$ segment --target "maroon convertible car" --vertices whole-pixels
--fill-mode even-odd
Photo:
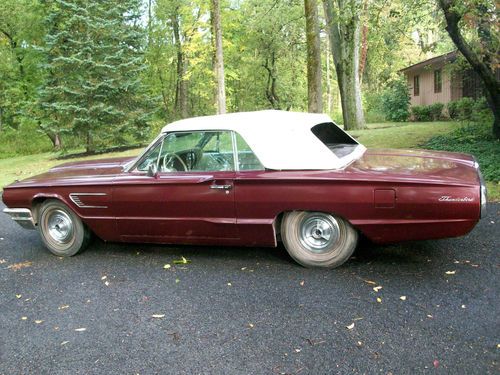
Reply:
[[[486,190],[477,164],[471,155],[417,150],[367,149],[337,126],[326,115],[272,111],[262,111],[185,119],[168,125],[139,157],[67,163],[53,168],[46,173],[4,187],[3,200],[7,207],[4,211],[25,228],[37,228],[46,247],[57,256],[73,256],[86,246],[92,233],[106,241],[253,246],[275,246],[281,240],[291,256],[300,264],[311,267],[337,267],[350,257],[361,234],[378,243],[440,238],[464,235],[476,225],[486,208]]]

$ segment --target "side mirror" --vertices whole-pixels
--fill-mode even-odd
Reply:
[[[158,169],[156,163],[153,163],[149,165],[147,172],[147,176],[152,177],[156,177],[158,173]]]

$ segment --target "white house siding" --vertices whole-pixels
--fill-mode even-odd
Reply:
[[[410,92],[411,100],[411,106],[424,105],[428,105],[436,103],[441,103],[445,104],[452,100],[452,91],[455,97],[458,95],[456,87],[452,90],[451,84],[450,71],[441,63],[439,64],[433,64],[420,68],[406,72],[407,80]],[[434,93],[434,71],[441,68],[442,74],[442,89],[440,93]],[[420,75],[420,91],[418,96],[414,96],[414,75]]]

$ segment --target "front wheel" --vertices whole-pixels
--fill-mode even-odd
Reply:
[[[346,221],[330,214],[319,212],[294,211],[285,214],[281,226],[281,232],[284,244],[291,257],[300,264],[306,267],[336,268],[347,261],[354,251],[358,240],[358,232]]]
[[[63,203],[57,200],[48,200],[43,203],[39,211],[38,228],[42,239],[45,245],[54,255],[67,257],[75,255],[86,247],[90,239],[90,232],[85,226],[77,215],[67,206]]]

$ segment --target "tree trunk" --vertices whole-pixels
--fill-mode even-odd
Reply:
[[[360,25],[360,20],[359,16],[360,8],[360,4],[359,0],[338,1],[339,9],[335,8],[333,0],[323,0],[327,29],[330,36],[330,43],[336,70],[341,99],[344,124],[345,130],[360,129],[364,128],[365,124],[361,98],[361,90],[359,76]]]
[[[189,117],[188,110],[188,83],[186,78],[187,68],[187,63],[183,49],[178,15],[177,12],[172,17],[172,21],[174,36],[174,41],[177,52],[177,65],[176,69],[177,73],[176,94],[175,101],[175,113],[182,118],[186,118]]]
[[[361,34],[361,51],[359,71],[360,86],[362,81],[366,65],[368,48],[368,30],[369,32],[368,23],[368,13],[367,15],[368,7],[368,0],[363,0],[363,19],[364,21]]]
[[[486,92],[486,99],[493,113],[494,117],[493,127],[492,131],[494,136],[500,140],[500,84],[496,78],[495,73],[485,62],[486,58],[481,58],[465,40],[462,35],[458,24],[461,18],[460,14],[454,9],[455,3],[453,0],[438,0],[439,4],[444,14],[446,22],[446,29],[452,40],[458,49],[470,64],[472,68],[479,76],[483,82]]]
[[[222,33],[220,14],[220,4],[219,0],[212,0],[212,8],[211,17],[215,48],[215,62],[214,67],[217,85],[216,94],[217,113],[222,114],[226,113],[226,97],[225,88],[224,65],[223,56]]]
[[[326,55],[326,77],[327,83],[326,81],[327,95],[327,112],[330,116],[331,115],[333,107],[332,85],[331,84],[332,77],[331,73],[330,60],[330,46],[329,37],[327,34]]]
[[[323,112],[322,93],[322,76],[321,57],[320,38],[318,21],[317,0],[305,0],[304,3],[305,8],[306,26],[307,54],[307,71],[308,93],[308,112],[319,113]]]
[[[273,109],[280,109],[280,100],[276,92],[277,88],[277,80],[275,64],[276,62],[275,55],[272,51],[270,60],[271,60],[269,65],[269,58],[266,58],[266,63],[262,66],[267,70],[268,74],[266,89],[266,96],[271,105]]]

